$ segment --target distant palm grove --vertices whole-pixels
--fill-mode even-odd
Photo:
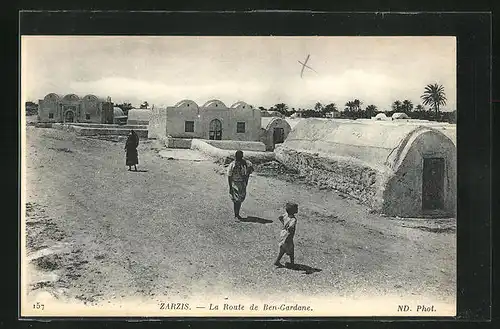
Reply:
[[[423,94],[421,95],[422,103],[415,106],[410,100],[395,100],[392,104],[390,109],[379,109],[375,104],[367,104],[365,107],[362,101],[358,99],[354,99],[345,103],[342,111],[336,103],[330,103],[325,105],[318,102],[314,106],[314,108],[290,108],[284,103],[277,104],[267,109],[263,107],[259,107],[261,110],[276,111],[286,116],[290,116],[296,113],[301,115],[299,116],[304,118],[313,117],[335,117],[349,119],[371,118],[380,112],[384,112],[388,117],[395,113],[405,113],[412,119],[418,119],[436,121],[443,121],[452,123],[456,123],[456,110],[449,112],[441,112],[440,108],[446,104],[446,97],[443,86],[436,84],[430,84],[425,87]]]

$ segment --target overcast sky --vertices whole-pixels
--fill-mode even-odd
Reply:
[[[110,96],[115,103],[130,102],[135,106],[146,100],[151,104],[172,105],[183,99],[192,99],[200,105],[210,99],[219,99],[229,106],[236,101],[242,100],[255,106],[269,107],[282,102],[292,107],[313,107],[317,101],[326,104],[335,102],[340,110],[348,100],[358,98],[366,105],[373,104],[382,110],[389,109],[392,101],[410,99],[417,106],[425,86],[430,83],[443,84],[448,101],[445,110],[455,110],[456,96],[456,45],[454,37],[225,37],[144,37],[122,36],[118,37],[31,36],[22,38],[22,72],[23,96],[36,102],[50,92],[62,94],[73,93],[83,96],[89,93],[104,97]],[[318,73],[306,69],[303,78],[300,77],[301,65],[298,61],[304,61],[309,53],[310,57],[308,64]]]

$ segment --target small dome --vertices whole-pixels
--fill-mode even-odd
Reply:
[[[225,104],[222,101],[218,100],[209,100],[211,101],[207,101],[202,107],[207,108],[227,108]]]
[[[81,99],[75,94],[68,94],[64,96],[63,100],[68,101],[77,101]]]
[[[89,102],[106,102],[106,99],[92,94],[89,94],[83,97],[83,99],[84,101]]]
[[[198,107],[199,106],[195,102],[191,100],[186,99],[179,102],[174,106],[177,107],[186,107],[193,108],[197,109]]]
[[[269,116],[274,117],[284,118],[285,116],[281,113],[277,111],[267,111],[269,114]]]
[[[394,113],[392,116],[393,119],[409,119],[409,116],[405,113]]]
[[[62,96],[54,93],[51,93],[47,94],[44,98],[45,101],[60,101],[62,98]]]
[[[385,113],[379,113],[373,118],[376,120],[387,120],[388,118]]]
[[[114,117],[121,117],[125,116],[125,115],[121,108],[117,107],[114,107],[113,109]]]
[[[261,118],[261,129],[263,129],[268,130],[272,123],[278,126],[288,127],[291,131],[291,127],[289,123],[284,119],[277,117],[263,117],[265,118]]]
[[[242,101],[239,101],[235,103],[230,107],[233,109],[253,109],[253,106],[252,106],[247,103]]]

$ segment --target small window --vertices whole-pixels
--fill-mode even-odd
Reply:
[[[54,118],[54,113],[49,113],[49,117],[50,119]]]
[[[245,133],[245,122],[237,122],[237,133]]]
[[[194,132],[194,121],[185,121],[185,132]]]
[[[90,114],[88,113],[86,113],[86,120],[90,120]]]

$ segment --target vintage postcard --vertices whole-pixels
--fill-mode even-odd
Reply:
[[[21,252],[21,316],[262,317],[381,316],[454,316],[456,312],[456,37],[315,37],[105,36],[21,36],[22,185]]]

